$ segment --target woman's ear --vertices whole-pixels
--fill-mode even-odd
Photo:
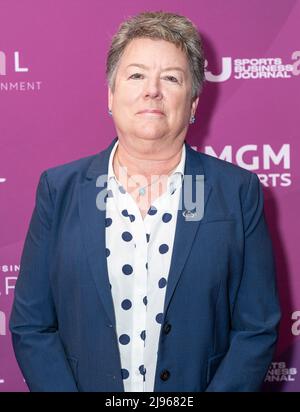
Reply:
[[[196,111],[199,101],[199,96],[195,98],[192,103],[191,111],[191,115],[194,116],[195,116]]]
[[[113,99],[113,94],[110,87],[108,87],[108,108],[111,112],[112,111]]]

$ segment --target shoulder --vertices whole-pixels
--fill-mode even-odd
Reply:
[[[95,154],[88,156],[84,157],[65,163],[54,166],[45,170],[44,172],[47,176],[50,181],[59,183],[59,181],[68,180],[72,177],[76,176],[80,177],[84,177],[91,164],[96,158],[100,154]]]
[[[246,200],[252,202],[263,198],[262,185],[258,177],[254,172],[247,170],[229,162],[191,149],[189,151],[194,165],[198,164],[198,170],[204,174],[204,179],[214,190],[214,195],[218,198],[216,201],[221,202],[221,198],[230,204],[236,204],[238,208],[238,203],[245,204]]]
[[[49,182],[60,186],[66,184],[71,181],[80,183],[86,178],[94,178],[101,174],[107,173],[107,170],[109,159],[110,154],[117,139],[114,139],[108,147],[101,151],[95,154],[77,159],[70,162],[58,165],[50,168],[44,171],[48,178]]]
[[[201,162],[206,173],[216,178],[224,179],[233,178],[250,180],[251,176],[256,174],[232,163],[207,154],[201,152],[197,152],[198,159]]]
[[[65,163],[54,166],[44,170],[40,176],[37,192],[39,198],[45,194],[51,199],[52,203],[56,203],[58,199],[62,200],[73,194],[84,180],[91,166],[96,163],[98,164],[100,156],[102,152],[84,157]]]
[[[200,165],[206,178],[215,183],[219,182],[230,186],[234,186],[246,183],[248,183],[252,180],[259,181],[258,176],[253,172],[245,169],[232,163],[204,153],[196,151],[190,148],[189,149],[190,157]]]

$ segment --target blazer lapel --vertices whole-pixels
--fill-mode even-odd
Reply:
[[[164,307],[164,314],[166,314],[171,299],[184,267],[186,261],[190,252],[198,229],[201,224],[201,220],[197,220],[189,219],[184,206],[185,204],[183,197],[182,199],[182,210],[178,210],[176,227],[173,250],[169,274]],[[190,146],[186,144],[186,152],[185,177],[191,175],[193,195],[196,187],[196,176],[203,175],[204,177],[204,210],[211,191],[211,187],[204,173],[204,171],[198,155]],[[181,194],[184,197],[185,190],[184,189],[186,183],[184,178]]]
[[[112,297],[109,280],[106,255],[105,238],[105,224],[106,210],[100,210],[96,205],[96,199],[100,192],[103,197],[106,191],[106,187],[97,187],[96,183],[99,176],[107,175],[109,158],[112,149],[116,141],[116,138],[107,149],[100,153],[94,158],[80,187],[79,206],[80,223],[83,235],[83,240],[87,255],[88,260],[98,293],[111,324],[115,327],[116,323]],[[184,200],[182,210],[178,210],[177,221],[174,243],[165,301],[164,310],[165,314],[175,289],[192,246],[197,231],[201,223],[201,220],[190,220],[184,214]],[[185,176],[192,176],[193,186],[194,190],[197,175],[205,175],[197,153],[186,144],[186,155]],[[210,185],[205,176],[204,177],[204,209],[207,202],[211,189]],[[185,180],[183,182],[182,193],[184,193]]]
[[[96,183],[99,176],[106,176],[105,181],[107,181],[108,164],[111,151],[116,141],[116,138],[106,150],[99,153],[93,160],[87,172],[85,179],[82,183],[80,188],[79,203],[79,212],[84,244],[91,272],[93,276],[97,290],[109,320],[114,327],[115,325],[115,317],[112,297],[109,280],[106,255],[105,240],[105,222],[106,210],[101,210],[97,207],[96,202],[97,197],[101,191],[101,196],[105,195],[106,191],[106,185],[101,187],[97,187]]]

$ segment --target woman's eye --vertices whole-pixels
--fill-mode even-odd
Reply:
[[[128,78],[133,79],[142,79],[143,77],[143,75],[139,73],[135,73],[133,74]]]
[[[178,83],[178,79],[176,77],[172,76],[166,76],[166,79],[172,82],[177,83]]]

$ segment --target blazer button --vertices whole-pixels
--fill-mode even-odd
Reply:
[[[171,324],[167,323],[166,323],[163,328],[164,333],[167,334],[170,332],[171,328]]]
[[[167,370],[163,370],[160,375],[161,380],[166,381],[168,380],[170,376],[170,372]]]

